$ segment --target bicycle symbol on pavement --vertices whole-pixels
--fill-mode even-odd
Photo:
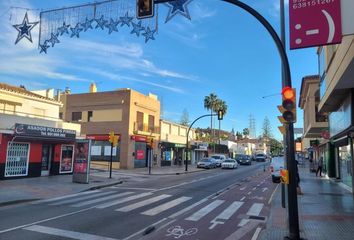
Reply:
[[[165,236],[174,236],[175,239],[177,239],[184,236],[190,236],[197,233],[198,231],[198,229],[196,228],[190,228],[186,230],[185,230],[180,226],[173,226],[167,229],[168,234]]]

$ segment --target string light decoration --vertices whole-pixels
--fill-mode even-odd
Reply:
[[[132,28],[131,34],[135,34],[138,38],[141,35],[145,37],[145,42],[156,39],[153,37],[157,30],[157,13],[154,17],[145,19],[136,19],[136,0],[110,0],[77,6],[51,10],[40,12],[39,48],[41,53],[46,53],[49,47],[53,47],[58,43],[60,43],[60,37],[67,36],[73,38],[80,38],[85,32],[96,29],[106,30],[108,34],[111,34],[119,31],[118,27],[127,27]]]

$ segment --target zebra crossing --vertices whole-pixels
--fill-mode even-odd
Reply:
[[[133,211],[140,211],[139,214],[147,216],[155,216],[185,203],[189,203],[187,207],[172,214],[169,218],[174,219],[184,214],[183,220],[191,222],[197,222],[211,214],[217,217],[211,217],[209,230],[211,230],[220,224],[224,224],[243,207],[245,202],[241,201],[229,201],[218,199],[208,199],[206,198],[191,204],[192,197],[186,196],[181,196],[174,198],[174,196],[169,194],[158,194],[155,192],[136,192],[126,189],[121,192],[111,191],[103,191],[97,190],[73,194],[50,199],[41,200],[33,202],[32,204],[43,204],[51,206],[59,206],[63,205],[75,208],[91,206],[94,209],[104,209],[112,207],[115,212],[120,212],[125,213]],[[244,209],[246,216],[259,216],[264,206],[264,203],[254,203],[249,206],[248,210]],[[248,223],[251,219],[245,218],[239,222],[238,227],[242,227]],[[192,212],[193,208],[196,211]]]

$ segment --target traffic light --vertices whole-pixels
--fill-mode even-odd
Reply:
[[[114,131],[110,131],[109,134],[109,142],[112,143],[114,142],[114,136],[115,138],[114,133]]]
[[[218,110],[218,120],[223,120],[223,114],[224,114],[223,110]]]
[[[282,106],[284,111],[280,111],[282,112],[282,116],[286,124],[287,123],[292,123],[296,122],[296,91],[294,88],[286,87],[282,89]]]
[[[150,148],[154,148],[153,143],[154,145],[154,139],[152,138],[148,138],[147,140],[147,144]]]
[[[288,184],[289,184],[289,174],[288,170],[282,169],[280,170],[281,178],[281,183]]]
[[[154,16],[154,4],[153,0],[137,0],[136,7],[137,5],[136,14],[136,18],[140,19],[152,17]]]
[[[112,143],[115,148],[118,144],[119,140],[119,136],[114,136],[113,141]]]

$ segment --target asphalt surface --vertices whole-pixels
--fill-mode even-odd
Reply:
[[[184,175],[154,176],[131,176],[124,180],[122,184],[108,188],[85,192],[72,196],[63,196],[58,199],[49,199],[0,208],[1,215],[0,222],[0,239],[10,240],[15,239],[86,239],[118,239],[122,240],[135,239],[200,239],[221,239],[225,239],[239,229],[242,229],[238,225],[242,219],[248,219],[247,212],[256,203],[259,208],[259,215],[265,217],[257,220],[257,224],[248,224],[248,232],[239,236],[248,237],[263,223],[267,216],[267,202],[276,185],[272,184],[268,173],[263,171],[265,163],[254,163],[250,166],[241,166],[237,169],[216,169]],[[240,208],[240,214],[235,212],[236,202],[243,202]],[[181,225],[186,228],[181,235],[180,230],[173,227]],[[221,220],[217,218],[222,211],[226,211]],[[188,216],[193,216],[190,224],[186,223]],[[214,235],[219,231],[223,231],[224,235]],[[199,229],[197,234],[193,228]],[[210,229],[211,225],[216,225]],[[204,214],[207,218],[203,219]]]

